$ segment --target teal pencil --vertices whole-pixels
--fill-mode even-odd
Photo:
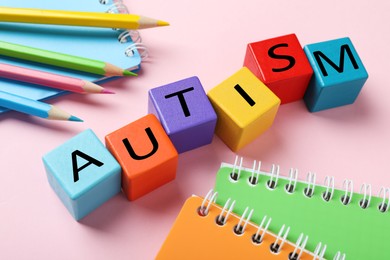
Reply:
[[[9,93],[8,92],[0,91],[0,106],[23,113],[30,115],[37,116],[43,118],[54,120],[59,120],[76,121],[81,122],[84,121],[52,105],[42,102],[30,99],[20,96]]]

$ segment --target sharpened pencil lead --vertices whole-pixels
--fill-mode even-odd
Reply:
[[[104,89],[101,91],[101,94],[114,94],[116,93],[110,90]]]
[[[77,117],[72,115],[72,116],[69,117],[68,121],[83,122],[85,122],[83,120]]]
[[[170,24],[169,23],[164,21],[158,20],[157,23],[158,26],[169,26]]]
[[[123,73],[124,76],[137,76],[139,75],[135,73],[127,70],[124,70]]]

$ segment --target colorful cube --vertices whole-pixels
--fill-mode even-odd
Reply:
[[[308,45],[303,48],[314,71],[314,75],[305,94],[304,99],[306,105],[310,112],[314,112],[341,106],[352,104],[358,96],[364,84],[368,78],[368,74],[350,39],[347,37]]]
[[[43,160],[49,183],[58,196],[71,214],[76,220],[80,220],[120,191],[121,183],[121,169],[118,163],[97,137],[92,130],[89,129],[84,131],[50,152],[43,156]]]
[[[208,96],[216,112],[218,117],[216,129],[216,133],[231,150],[236,151],[240,149],[251,142],[265,131],[272,125],[280,104],[280,99],[274,94],[252,73],[245,67],[244,67],[208,92]]]
[[[282,104],[291,102],[302,99],[312,76],[313,71],[303,50],[295,34],[287,35],[248,44],[244,62],[244,66],[248,68],[280,98]]]
[[[122,168],[122,189],[129,200],[134,200],[175,179],[178,161],[178,154],[174,146],[158,120],[154,115],[149,114],[105,136],[106,146],[118,161]]]
[[[149,90],[149,97],[148,112],[156,115],[159,119],[165,130],[179,153],[182,153],[211,143],[214,134],[217,118],[217,116],[210,103],[201,83],[195,76]]]

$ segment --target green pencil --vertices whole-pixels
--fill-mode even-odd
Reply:
[[[130,71],[125,70],[109,63],[103,61],[95,60],[77,56],[35,48],[7,42],[0,41],[0,55],[36,62],[80,71],[101,75],[110,76],[133,76],[138,75]]]

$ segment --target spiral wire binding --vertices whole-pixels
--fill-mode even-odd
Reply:
[[[341,201],[344,205],[348,205],[351,202],[353,194],[353,182],[350,180],[344,180],[343,185],[344,190],[345,188],[345,194],[341,197]],[[349,193],[349,197],[348,195]]]
[[[283,250],[283,246],[287,239],[290,229],[291,228],[283,224],[274,242],[271,244],[269,249],[271,253],[278,254]],[[263,242],[265,234],[268,233],[268,228],[272,220],[265,215],[257,229],[256,233],[251,236],[252,243],[257,246]],[[210,189],[204,198],[201,205],[197,211],[199,216],[203,217],[207,215],[211,206],[217,200],[218,193]],[[247,207],[241,216],[237,224],[233,229],[233,233],[239,236],[243,234],[253,214],[254,210]],[[299,260],[304,251],[308,241],[308,236],[301,233],[296,242],[295,245],[294,251],[290,252],[288,260]],[[234,208],[235,203],[234,199],[231,203],[231,197],[225,203],[220,214],[216,217],[215,221],[217,225],[221,226],[225,225]],[[314,256],[313,260],[319,259],[323,259],[327,247],[320,242],[315,249],[313,256]],[[335,256],[334,260],[345,260],[345,254],[341,255],[339,251]],[[383,192],[387,194],[384,190]],[[226,211],[226,215],[224,215]]]
[[[310,171],[307,175],[307,180],[308,184],[306,188],[304,190],[304,194],[305,196],[311,198],[314,193],[315,186],[316,180],[316,174],[311,172]]]
[[[345,260],[346,256],[345,254],[341,254],[341,252],[337,252],[334,258],[332,259],[335,260]]]
[[[129,12],[129,11],[126,5],[121,2],[123,1],[117,1],[112,4],[106,12],[109,13],[128,14]]]
[[[383,194],[383,198],[382,202],[378,207],[378,208],[382,213],[387,211],[389,207],[390,199],[390,189],[388,188],[381,187],[379,194],[379,197],[381,197],[382,192]],[[387,204],[386,201],[386,193],[388,195]]]
[[[285,225],[283,225],[279,232],[277,236],[277,238],[275,242],[271,244],[270,248],[271,252],[275,253],[276,254],[280,252],[281,251],[284,244],[287,238],[288,234],[290,230],[290,226],[289,228],[288,226],[285,232],[284,231]],[[279,245],[279,240],[281,240],[281,242]],[[283,238],[282,235],[284,233]]]
[[[100,4],[101,4],[105,5],[110,4],[114,2],[113,0],[99,0]]]
[[[285,187],[286,192],[290,194],[292,194],[295,190],[296,185],[298,176],[298,170],[293,168],[290,168],[289,177],[289,185],[288,183]]]
[[[252,242],[254,242],[256,244],[260,244],[263,240],[264,236],[267,231],[270,224],[272,220],[272,218],[269,218],[267,223],[263,229],[263,227],[265,222],[267,218],[267,216],[264,216],[261,222],[261,223],[258,227],[257,231],[252,237]],[[261,235],[260,234],[261,231],[263,231]]]
[[[134,56],[136,50],[138,51],[141,58],[141,60],[143,60],[147,58],[149,56],[148,49],[143,43],[141,43],[137,42],[132,44],[125,50],[125,54],[127,57],[131,57]]]
[[[199,209],[198,210],[199,215],[203,216],[207,216],[208,213],[212,203],[215,203],[216,199],[218,193],[217,192],[213,192],[213,188],[212,190],[211,188],[205,197]],[[208,202],[208,203],[207,207],[205,207],[206,202]]]
[[[360,193],[362,194],[363,192],[363,200],[362,198],[359,202],[359,206],[363,209],[365,209],[370,206],[369,205],[371,200],[372,195],[371,186],[370,184],[363,183],[360,189]]]
[[[271,172],[271,176],[269,180],[267,182],[267,188],[269,188],[271,190],[275,189],[277,186],[278,180],[279,178],[280,168],[278,164],[276,167],[274,163],[272,166]]]
[[[125,43],[131,40],[135,43],[141,43],[142,41],[142,39],[138,30],[126,30],[122,32],[121,33],[118,37],[119,42],[121,43]]]
[[[240,164],[238,168],[237,172],[236,174],[237,163],[239,158],[240,157],[236,156],[233,169],[231,174],[230,175],[230,180],[234,182],[236,182],[240,177],[241,170],[243,161],[243,157],[241,157],[240,162]]]
[[[301,256],[306,245],[308,240],[308,236],[306,235],[305,237],[303,233],[301,233],[296,243],[296,246],[293,252],[289,254],[289,260],[296,260],[300,259]],[[298,253],[299,250],[299,255]]]
[[[253,208],[249,212],[249,208],[247,207],[239,220],[237,225],[234,226],[233,231],[236,235],[240,235],[244,234],[246,228],[253,214]],[[211,188],[204,198],[201,205],[198,209],[198,214],[201,216],[206,216],[208,213],[212,203],[214,203],[218,194],[217,192],[213,192]],[[279,253],[282,249],[285,242],[290,229],[289,226],[284,233],[285,225],[283,225],[279,232],[278,236],[276,238],[275,242],[271,244],[270,250],[274,253]],[[217,217],[216,222],[218,225],[225,224],[228,218],[234,207],[235,201],[230,204],[231,199],[229,198],[226,202],[221,212]],[[252,238],[252,242],[255,242],[255,244],[260,244],[263,240],[265,233],[266,233],[271,222],[271,217],[263,229],[264,224],[268,216],[265,216],[262,221],[257,230],[256,234],[253,234]],[[300,239],[297,247],[301,250],[300,254],[302,254],[307,241],[307,237],[301,245]],[[294,256],[297,250],[298,249],[294,250]],[[226,212],[225,218],[222,216]],[[264,232],[260,235],[261,230]]]
[[[221,212],[218,216],[216,222],[217,224],[222,226],[226,224],[227,220],[233,209],[235,204],[235,201],[234,201],[230,204],[230,202],[231,199],[229,198],[226,202]],[[227,209],[226,215],[224,217],[224,214]],[[227,211],[228,206],[229,208],[228,210]],[[231,206],[229,207],[229,203],[230,205]]]
[[[128,46],[125,50],[125,54],[127,57],[131,57],[135,55],[137,50],[139,54],[141,59],[142,60],[146,59],[149,55],[148,49],[146,45],[142,43],[142,39],[139,32],[136,30],[123,30],[118,37],[118,41],[121,43],[127,43],[130,39],[133,43]],[[106,5],[110,5],[106,12],[109,13],[119,13],[126,14],[130,13],[126,5],[120,0],[99,0],[100,4]],[[120,30],[122,29],[112,28],[115,30]]]
[[[262,174],[269,177],[269,179],[266,183],[266,187],[271,190],[275,189],[277,186],[280,173],[280,166],[273,164],[270,172],[261,172],[261,161],[258,162],[258,166],[256,170],[256,161],[254,161],[252,169],[249,169],[243,166],[243,157],[236,156],[232,171],[229,175],[229,180],[232,182],[237,182],[240,178],[241,172],[244,168],[247,171],[251,172],[251,176],[248,179],[248,184],[254,186],[258,184]],[[329,202],[333,198],[335,187],[334,176],[326,176],[323,187],[327,189],[321,194],[321,196],[325,202]],[[359,193],[363,195],[363,198],[358,202],[361,209],[366,209],[370,205],[372,196],[371,185],[364,183],[361,188]],[[381,187],[378,197],[382,197],[382,202],[377,207],[380,212],[384,213],[389,211],[390,205],[390,188]],[[344,180],[342,189],[345,193],[341,196],[340,200],[343,205],[348,205],[352,200],[353,194],[353,182],[350,180]],[[298,177],[298,169],[291,168],[287,179],[289,183],[285,185],[284,189],[289,194],[294,193]],[[314,191],[316,184],[316,173],[308,172],[306,181],[307,186],[304,190],[304,195],[310,197],[314,195]]]
[[[326,201],[328,202],[332,199],[334,192],[334,177],[332,176],[327,176],[326,175],[324,183],[325,181],[326,191],[322,194],[322,198]]]
[[[236,225],[234,229],[234,233],[238,235],[242,235],[245,231],[247,225],[250,220],[251,217],[253,213],[253,208],[249,213],[247,218],[246,215],[248,210],[249,210],[248,206],[244,211],[244,212],[241,217],[238,224]],[[245,221],[243,226],[242,224],[243,220],[244,222]],[[246,219],[245,218],[246,216]]]
[[[251,177],[248,180],[249,184],[253,186],[257,184],[258,184],[260,174],[261,162],[262,161],[259,161],[257,170],[255,170],[256,166],[256,160],[254,160]]]
[[[321,241],[316,247],[315,251],[314,252],[314,256],[313,260],[322,259],[323,259],[324,255],[325,255],[326,249],[327,247],[325,243],[322,247],[322,245]]]

